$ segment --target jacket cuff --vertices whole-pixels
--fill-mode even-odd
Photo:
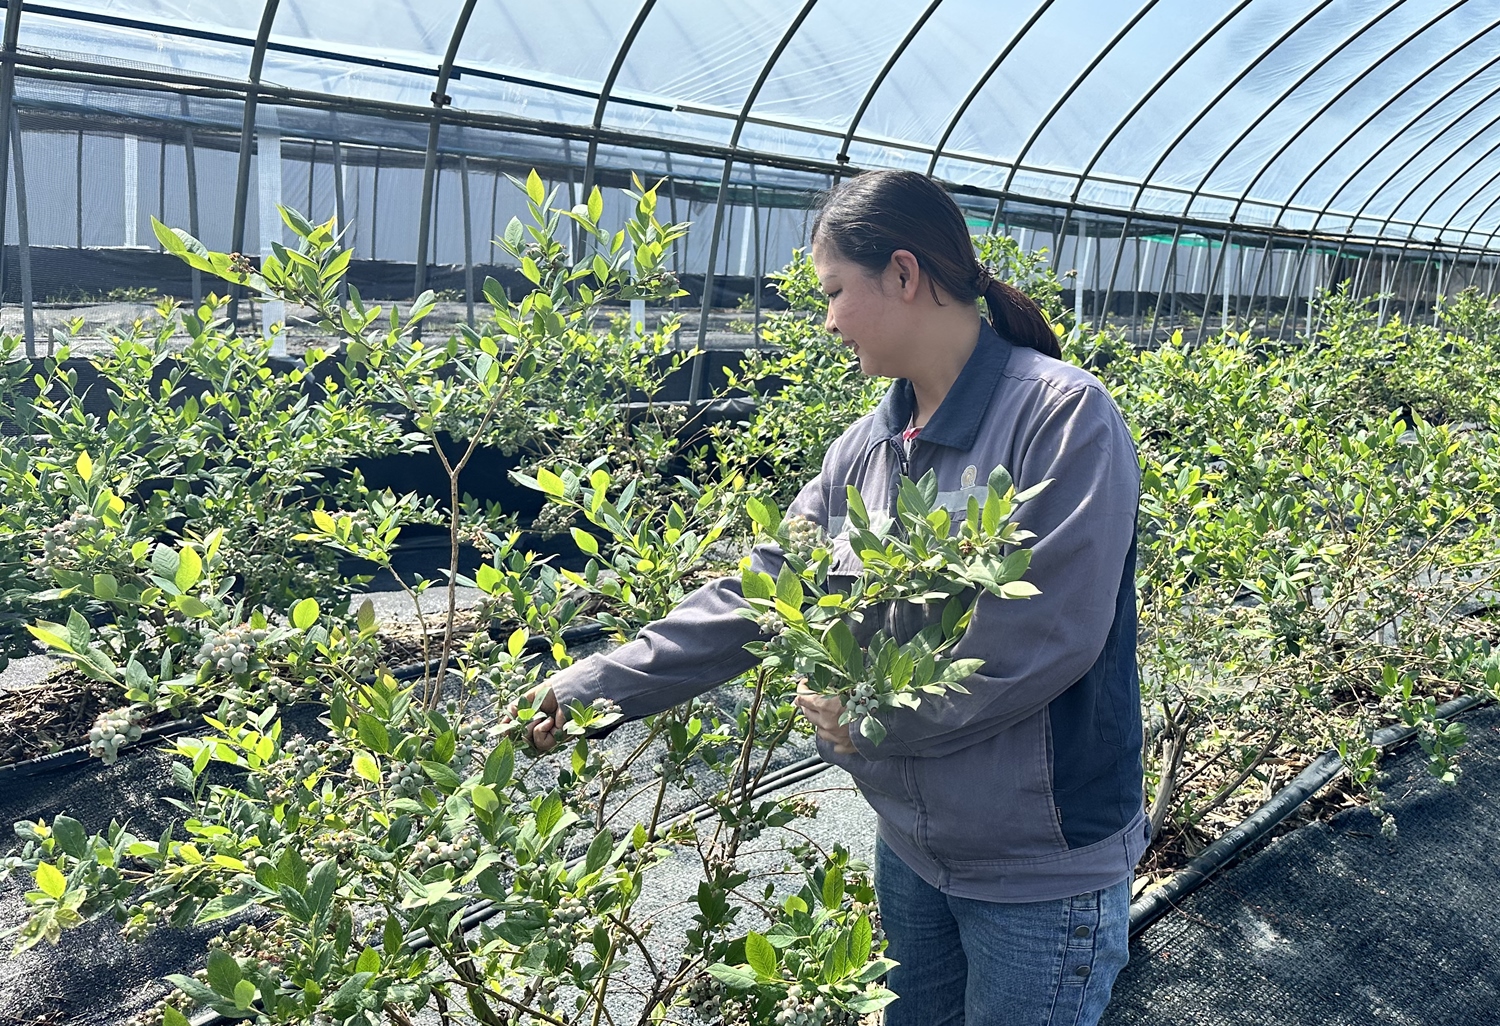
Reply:
[[[545,682],[552,692],[561,709],[574,702],[587,705],[602,694],[599,687],[597,656],[589,656],[573,665],[550,676]]]

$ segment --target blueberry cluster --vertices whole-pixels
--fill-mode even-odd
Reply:
[[[548,924],[539,939],[571,949],[577,941],[579,932],[578,924],[588,917],[590,911],[580,898],[568,896],[563,898],[555,908]]]
[[[809,999],[804,996],[803,988],[799,985],[794,984],[788,988],[787,994],[777,1005],[773,1022],[778,1026],[822,1026],[829,1022],[829,1011],[825,999],[820,995],[815,995]]]
[[[805,557],[810,556],[813,551],[823,543],[824,533],[820,525],[808,518],[800,515],[792,515],[787,518],[785,526],[789,551]]]
[[[101,520],[92,514],[88,507],[80,505],[75,508],[68,518],[53,526],[43,530],[41,537],[43,551],[41,556],[34,562],[39,569],[44,569],[48,566],[71,567],[76,566],[82,561],[77,546],[80,540],[103,525]]]
[[[385,783],[394,797],[401,798],[415,798],[425,785],[426,780],[419,764],[414,761],[410,762],[395,760],[385,775]]]
[[[701,1020],[705,1022],[713,1021],[720,1014],[724,998],[724,989],[718,982],[707,976],[699,976],[681,992],[681,1002]]]
[[[315,745],[302,735],[296,735],[283,742],[282,749],[283,755],[290,760],[294,780],[300,781],[305,780],[326,765],[325,758]]]
[[[412,856],[424,871],[440,865],[450,865],[457,874],[465,873],[475,865],[480,853],[480,838],[476,832],[464,831],[449,841],[434,837],[425,838],[416,843]]]
[[[845,704],[848,711],[854,716],[865,715],[873,711],[878,706],[875,686],[867,681],[862,681],[855,686],[847,697]]]
[[[142,732],[139,722],[140,710],[132,707],[123,707],[100,713],[89,732],[89,755],[100,759],[107,766],[117,761],[119,749],[140,739]]]
[[[782,617],[774,610],[768,610],[754,619],[756,624],[763,634],[774,636],[778,636],[784,633],[786,629],[786,624]]]
[[[232,675],[243,675],[250,671],[255,662],[257,648],[267,637],[267,630],[252,628],[246,623],[210,635],[204,640],[197,655],[197,661],[200,666],[209,666],[218,673]]]

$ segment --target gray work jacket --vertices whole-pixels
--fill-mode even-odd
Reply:
[[[828,450],[820,473],[803,488],[789,509],[819,522],[834,538],[834,574],[857,572],[857,560],[841,538],[847,515],[845,485],[856,485],[868,510],[892,509],[898,478],[936,472],[941,502],[958,518],[996,465],[1007,467],[1020,491],[1049,478],[1052,484],[1016,511],[1019,524],[1036,535],[1028,578],[1042,594],[1019,601],[983,595],[954,657],[984,659],[982,670],[963,682],[968,692],[923,697],[918,708],[878,712],[889,734],[878,746],[852,729],[857,754],[839,755],[819,740],[820,756],[848,771],[878,815],[880,835],[898,856],[932,885],[954,896],[1005,902],[1053,900],[1110,886],[1130,876],[1147,843],[1141,768],[1142,735],[1136,657],[1135,542],[1140,470],[1131,435],[1106,388],[1082,369],[1005,341],[985,322],[972,357],[907,454],[901,436],[915,402],[909,382],[897,380],[877,409],[851,426]],[[631,718],[653,714],[724,683],[756,663],[742,646],[759,636],[754,622],[737,614],[744,605],[737,576],[705,584],[626,646],[582,660],[549,680],[560,703],[609,697]],[[901,602],[886,610],[884,625],[902,641],[922,627],[924,609]],[[775,576],[782,562],[776,546],[760,544],[750,555],[752,565]]]

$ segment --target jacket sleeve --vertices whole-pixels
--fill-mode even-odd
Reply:
[[[1131,435],[1109,395],[1095,384],[1064,393],[1042,410],[1012,469],[1018,492],[1050,478],[1051,485],[1016,511],[1019,525],[1035,534],[1027,579],[1041,591],[1030,599],[1004,600],[984,592],[978,600],[970,626],[953,651],[954,658],[983,658],[982,670],[963,681],[968,693],[923,694],[917,709],[882,709],[877,715],[889,733],[877,746],[850,724],[856,749],[869,760],[903,756],[940,757],[988,739],[1041,710],[1084,675],[1101,654],[1113,621],[1125,561],[1135,532],[1139,486],[1139,464]]]
[[[753,621],[738,612],[747,607],[737,575],[717,579],[688,594],[666,617],[647,625],[633,641],[606,653],[595,654],[553,675],[548,681],[559,703],[588,702],[601,696],[617,703],[626,719],[636,719],[656,713],[693,698],[751,669],[758,662],[743,646],[763,637]],[[828,526],[828,500],[825,473],[820,473],[802,489],[788,510]],[[777,576],[784,562],[779,545],[755,545],[749,557],[752,568]]]

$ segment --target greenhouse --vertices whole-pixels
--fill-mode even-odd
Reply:
[[[1500,198],[1500,9],[1477,0],[630,0],[365,0],[4,0],[0,102],[0,821],[0,1019],[25,1024],[762,1024],[1366,1022],[1484,1022],[1500,989],[1488,912],[1500,822],[1483,797],[1500,784]],[[1055,952],[1023,945],[1031,908],[1060,915]],[[918,940],[919,910],[946,924],[944,954]]]

